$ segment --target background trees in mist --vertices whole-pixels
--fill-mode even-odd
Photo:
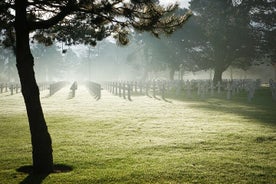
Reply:
[[[234,4],[229,0],[217,0],[213,1],[199,0],[191,0],[190,7],[194,15],[185,25],[185,29],[177,30],[175,34],[170,37],[156,41],[154,38],[148,40],[147,36],[143,36],[139,39],[143,41],[143,50],[146,55],[145,50],[150,50],[151,56],[151,64],[145,57],[143,68],[153,66],[158,69],[165,64],[166,68],[170,71],[170,79],[173,79],[175,71],[184,70],[189,71],[214,70],[213,82],[222,81],[222,75],[229,67],[241,69],[245,71],[254,66],[264,64],[274,66],[275,60],[275,31],[275,8],[275,1],[270,1],[266,0],[256,1],[245,0],[238,4]],[[185,9],[179,10],[179,12],[185,12]],[[132,53],[132,60],[135,60]],[[165,60],[157,59],[160,57]],[[132,52],[137,55],[136,51]]]

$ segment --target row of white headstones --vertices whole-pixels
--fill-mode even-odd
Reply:
[[[188,96],[191,96],[193,90],[197,88],[197,95],[203,98],[207,96],[207,95],[214,96],[215,93],[219,94],[223,91],[222,90],[226,91],[226,97],[229,101],[235,94],[245,91],[247,92],[247,99],[250,103],[254,97],[254,96],[256,89],[260,88],[261,84],[261,80],[252,80],[250,79],[246,80],[226,80],[221,83],[222,82],[218,82],[215,86],[212,81],[206,80],[179,81],[174,83],[176,88],[176,95],[180,94],[181,89],[184,88],[185,91]],[[270,79],[269,83],[272,94],[272,98],[276,101],[276,82]]]

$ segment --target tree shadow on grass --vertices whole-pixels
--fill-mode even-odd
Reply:
[[[41,184],[46,177],[52,173],[39,174],[35,174],[33,171],[33,166],[29,165],[28,166],[24,166],[20,167],[15,171],[28,174],[30,174],[19,183],[21,184]],[[60,173],[69,172],[73,170],[71,166],[66,165],[62,164],[55,164],[53,173]]]
[[[247,99],[247,95],[245,92],[235,95],[229,100],[226,99],[226,93],[220,96],[201,98],[194,96],[193,98],[184,96],[170,96],[170,98],[175,100],[187,102],[193,102],[189,106],[193,108],[216,112],[222,112],[230,114],[234,114],[242,116],[248,119],[254,119],[262,123],[267,124],[272,126],[276,126],[276,102],[272,100],[271,94],[269,88],[261,88],[255,92],[255,96],[250,103]]]
[[[275,111],[276,113],[276,108],[272,108],[259,106],[255,105],[251,105],[244,103],[230,102],[222,100],[218,100],[217,99],[213,100],[209,100],[208,102],[190,105],[190,107],[191,107],[208,111],[218,112],[237,115],[242,116],[249,120],[252,119],[257,120],[258,122],[272,126],[276,126],[276,116]]]

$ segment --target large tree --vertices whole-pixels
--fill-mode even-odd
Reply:
[[[0,25],[1,43],[8,47],[9,46],[13,48],[16,55],[16,64],[22,88],[22,92],[26,107],[31,135],[31,139],[33,152],[32,156],[34,173],[48,173],[53,171],[53,162],[51,138],[47,128],[41,105],[39,94],[39,90],[36,82],[34,70],[34,59],[31,52],[30,45],[30,41],[37,41],[48,45],[52,44],[55,40],[61,41],[67,44],[82,44],[80,43],[95,45],[98,40],[101,40],[109,36],[113,36],[122,44],[127,44],[128,40],[127,35],[133,28],[140,31],[147,31],[151,32],[155,35],[163,34],[171,34],[175,29],[183,24],[190,14],[179,16],[174,16],[171,12],[177,9],[176,5],[164,8],[160,6],[156,0],[89,0],[49,0],[45,1],[39,0],[2,0],[0,3]]]
[[[209,68],[214,69],[214,76],[213,81],[216,83],[222,80],[222,74],[230,65],[237,64],[237,61],[241,61],[240,58],[246,58],[241,62],[247,62],[248,66],[253,60],[255,52],[254,52],[256,44],[253,38],[253,32],[251,28],[250,19],[248,12],[242,11],[239,7],[233,6],[232,1],[228,0],[216,0],[212,1],[198,0],[192,0],[191,5],[191,9],[198,15],[193,17],[196,25],[198,25],[200,31],[199,33],[203,39],[195,43],[200,45],[194,45],[192,52],[197,53],[195,56],[195,61],[199,68],[205,69]]]
[[[192,19],[189,20],[184,29],[177,32],[172,38],[176,38],[174,43],[178,43],[177,45],[183,49],[183,52],[195,70],[214,69],[214,84],[218,81],[222,80],[222,73],[230,66],[246,70],[259,59],[265,57],[269,58],[271,62],[275,61],[275,36],[271,36],[275,34],[275,10],[275,0],[244,0],[240,1],[224,0],[214,0],[210,1],[204,0],[192,0],[190,8],[192,9],[195,15]]]

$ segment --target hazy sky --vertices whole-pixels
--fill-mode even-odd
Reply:
[[[175,3],[173,2],[178,2],[179,3],[181,8],[184,8],[182,7],[188,8],[190,0],[160,0],[160,3],[165,5]]]

